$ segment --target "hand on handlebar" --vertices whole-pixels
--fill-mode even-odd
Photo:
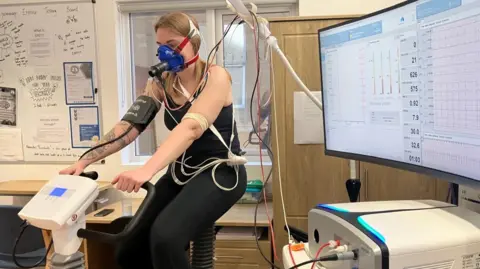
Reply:
[[[84,171],[87,166],[87,165],[80,161],[78,161],[69,167],[64,169],[59,172],[59,174],[64,175],[79,175]]]
[[[147,171],[143,168],[139,168],[134,170],[124,172],[115,177],[111,184],[115,185],[116,183],[116,188],[121,191],[125,191],[129,193],[133,192],[138,192],[144,183],[149,181],[153,176]]]

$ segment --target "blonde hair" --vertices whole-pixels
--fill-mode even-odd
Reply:
[[[197,20],[185,13],[181,12],[173,12],[165,15],[159,18],[154,27],[155,33],[160,28],[167,28],[184,37],[188,36],[190,30],[190,24],[189,20],[191,20],[195,27],[199,30],[199,26]],[[181,95],[181,94],[174,90],[173,86],[175,82],[175,75],[172,73],[168,73],[164,78],[165,82],[165,90],[170,96]],[[199,84],[204,76],[204,74],[206,63],[203,59],[199,58],[195,63],[195,79]],[[200,35],[196,35],[190,39],[194,54],[200,53],[199,52],[201,44],[201,39]]]

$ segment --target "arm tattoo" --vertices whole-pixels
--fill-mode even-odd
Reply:
[[[117,141],[116,141],[119,145],[121,149],[122,149],[133,141],[130,137],[130,132],[123,137]],[[123,121],[121,121],[118,125],[119,129],[121,129],[121,134],[125,133],[131,126],[131,124]]]
[[[100,140],[97,145],[104,143],[108,143],[94,150],[90,152],[81,159],[88,160],[94,160],[98,158],[104,158],[113,152],[109,153],[108,154],[108,150],[113,148],[114,152],[122,149],[133,141],[128,132],[125,136],[112,143],[109,143],[108,142],[112,141],[127,131],[131,124],[121,121],[123,122],[118,123],[115,127],[105,134]],[[118,135],[114,134],[118,132]]]

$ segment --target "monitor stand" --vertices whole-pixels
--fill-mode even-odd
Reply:
[[[458,197],[459,199],[459,185],[455,183],[449,183],[449,187],[448,191],[447,202],[458,206],[459,204]]]

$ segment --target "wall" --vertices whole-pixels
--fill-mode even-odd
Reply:
[[[108,130],[122,117],[119,114],[118,103],[111,100],[118,100],[118,85],[116,41],[117,32],[116,21],[117,8],[114,0],[101,0],[96,2],[97,33],[99,69],[100,86],[100,90],[103,94],[101,99],[102,113],[102,121],[104,132]],[[1,164],[2,175],[0,181],[26,179],[49,179],[55,176],[59,170],[64,168],[69,164],[53,164],[49,165],[39,164]],[[121,165],[121,154],[116,154],[109,157],[104,165],[93,165],[90,169],[98,171],[102,180],[108,181],[113,179],[116,175],[122,171],[135,168],[134,166]],[[248,169],[249,178],[261,178],[260,166],[250,166]],[[11,198],[0,197],[0,203],[13,203]],[[18,3],[18,0],[1,0],[2,3]],[[42,0],[33,0],[25,1],[21,0],[22,3],[26,2],[37,3],[42,2]],[[60,0],[51,0],[53,1],[64,2]]]
[[[101,101],[102,111],[102,122],[104,130],[112,127],[115,122],[119,119],[118,108],[118,103],[110,100],[118,100],[117,81],[117,63],[115,47],[115,38],[116,34],[115,21],[115,15],[116,9],[112,0],[97,1],[96,8],[98,50],[100,89],[103,92]],[[66,167],[69,164],[53,164],[49,165],[37,164],[19,164],[10,165],[2,164],[2,176],[1,180],[28,179],[49,179],[58,173],[58,171]],[[112,178],[121,171],[130,168],[121,165],[121,157],[119,153],[108,158],[105,165],[92,165],[92,168],[100,173],[102,180],[108,180]],[[13,0],[8,0],[8,2],[16,2]],[[8,202],[4,198],[2,202]],[[39,2],[33,0],[30,2]]]
[[[299,16],[322,16],[345,15],[359,15],[364,14],[378,10],[404,1],[398,0],[299,0]]]

